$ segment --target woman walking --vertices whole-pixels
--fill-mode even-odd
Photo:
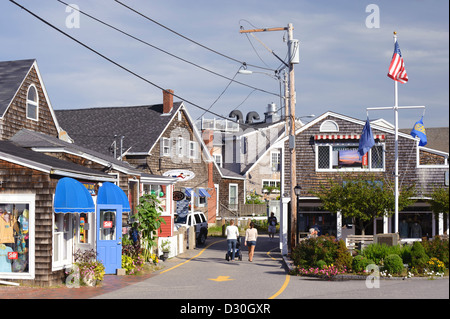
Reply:
[[[231,261],[234,261],[237,240],[239,237],[239,232],[238,228],[234,225],[234,220],[231,220],[229,226],[227,226],[225,232],[227,237],[228,251],[231,255]]]
[[[251,222],[248,229],[246,231],[245,241],[245,245],[248,246],[249,261],[252,262],[258,234],[256,228],[254,228],[254,224],[255,223]]]

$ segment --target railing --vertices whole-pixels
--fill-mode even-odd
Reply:
[[[235,217],[239,218],[240,217],[267,216],[267,204],[231,204],[225,205],[221,203],[220,205],[219,216],[224,217]]]

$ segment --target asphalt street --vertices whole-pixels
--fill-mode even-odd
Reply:
[[[164,262],[164,267],[158,274],[138,283],[104,294],[94,297],[101,299],[185,299],[189,300],[202,299],[236,300],[299,299],[449,299],[449,278],[431,280],[427,279],[379,280],[379,287],[369,288],[364,280],[326,281],[314,278],[289,276],[278,247],[278,237],[271,241],[267,235],[260,235],[258,239],[253,262],[248,261],[247,247],[241,245],[243,256],[242,261],[225,261],[226,245],[226,240],[222,238],[208,238],[204,247],[200,247]]]

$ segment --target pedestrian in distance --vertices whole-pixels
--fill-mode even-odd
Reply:
[[[228,252],[231,252],[231,261],[234,261],[236,246],[237,240],[239,237],[239,232],[238,228],[234,224],[234,220],[230,220],[230,225],[226,227],[225,233],[227,237]]]
[[[274,238],[274,235],[276,231],[277,219],[274,215],[274,212],[272,212],[270,217],[268,219],[268,226],[269,238]]]
[[[253,222],[249,223],[249,227],[246,231],[245,240],[245,245],[249,247],[248,248],[249,261],[252,262],[254,254],[256,243],[257,238],[258,234],[257,229],[253,226],[255,226]]]

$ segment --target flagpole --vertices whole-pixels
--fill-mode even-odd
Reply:
[[[398,233],[399,217],[398,207],[399,205],[398,201],[399,199],[398,189],[399,185],[398,166],[398,81],[394,81],[394,110],[395,132],[395,224],[394,233]],[[397,40],[397,33],[398,32],[394,31],[394,47]]]
[[[397,74],[391,76],[391,70],[390,68],[388,76],[394,80],[394,107],[376,107],[366,108],[366,111],[373,110],[394,110],[394,119],[395,127],[394,131],[395,147],[395,186],[394,195],[395,199],[394,220],[395,225],[394,227],[395,233],[398,233],[399,219],[399,181],[398,162],[399,158],[398,153],[398,109],[415,109],[420,108],[425,109],[425,106],[398,106],[398,87]],[[394,31],[394,48],[397,41],[397,33],[398,32]],[[403,82],[401,83],[407,83],[408,79],[405,71],[404,73],[406,79],[402,78]],[[393,59],[394,59],[396,52],[394,51]],[[399,62],[403,64],[403,61]]]

